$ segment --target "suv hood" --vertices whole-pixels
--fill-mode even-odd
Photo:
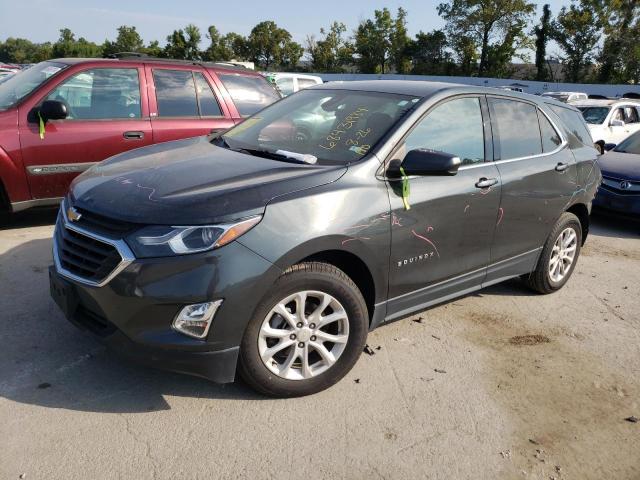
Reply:
[[[75,179],[71,187],[71,200],[74,205],[102,215],[135,223],[152,224],[201,224],[222,222],[262,212],[268,203],[275,197],[333,182],[342,176],[347,168],[343,166],[325,166],[297,164],[252,156],[212,145],[205,136],[145,147],[113,157],[93,167]]]
[[[623,179],[633,181],[640,181],[640,155],[634,154],[611,151],[597,158],[603,176],[624,180]]]

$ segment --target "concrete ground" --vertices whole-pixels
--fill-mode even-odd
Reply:
[[[12,227],[0,231],[0,479],[210,479],[214,478],[479,479],[640,479],[640,425],[624,419],[640,415],[640,227],[597,218],[572,280],[562,291],[550,296],[535,295],[513,280],[381,328],[369,336],[375,355],[363,355],[353,371],[335,387],[311,397],[289,400],[266,400],[240,384],[220,386],[201,380],[126,364],[66,321],[49,297],[47,273],[50,257],[53,214],[36,212],[21,216]]]

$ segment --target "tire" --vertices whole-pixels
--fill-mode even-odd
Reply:
[[[352,369],[364,348],[369,328],[367,307],[360,291],[348,276],[333,265],[316,262],[296,264],[286,270],[277,280],[259,304],[245,331],[240,348],[238,371],[247,384],[260,393],[274,397],[293,397],[309,395],[324,390],[335,384]],[[299,318],[300,305],[305,305],[303,318]],[[326,338],[335,339],[335,344]]]
[[[547,294],[555,292],[564,286],[572,275],[578,260],[582,244],[582,227],[578,217],[571,213],[565,212],[561,216],[547,238],[535,270],[523,278],[529,287],[542,294]],[[562,258],[563,252],[569,255],[572,251],[573,257],[569,261],[567,257],[554,261],[559,253]],[[570,240],[572,245],[566,247],[562,246]],[[557,266],[552,269],[552,262]],[[564,236],[561,241],[560,236]]]

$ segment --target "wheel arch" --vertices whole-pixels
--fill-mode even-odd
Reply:
[[[324,250],[312,254],[298,260],[294,264],[313,261],[327,263],[332,265],[343,271],[356,285],[362,294],[368,309],[370,326],[374,317],[376,293],[376,284],[372,273],[364,260],[354,253],[343,250]]]
[[[582,230],[582,245],[584,245],[589,232],[589,228],[590,220],[589,211],[586,205],[582,203],[577,203],[569,207],[566,211],[573,214],[577,216],[581,224]]]

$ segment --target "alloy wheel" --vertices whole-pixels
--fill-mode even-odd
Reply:
[[[261,326],[258,339],[258,349],[261,360],[270,371],[280,377],[290,380],[305,380],[319,375],[331,368],[345,351],[349,337],[349,319],[345,309],[335,297],[324,292],[305,290],[289,295],[278,302],[266,316]]]
[[[551,280],[557,283],[563,280],[570,270],[575,258],[577,247],[577,236],[576,231],[571,226],[562,231],[556,240],[552,250],[548,269]]]

